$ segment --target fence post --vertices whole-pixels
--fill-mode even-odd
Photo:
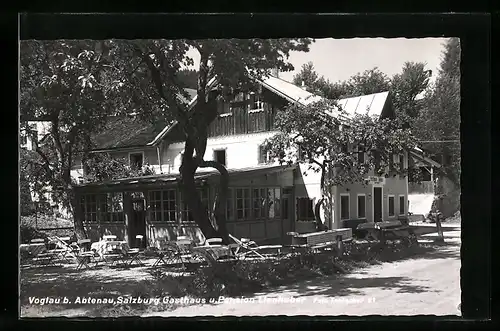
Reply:
[[[441,224],[441,213],[436,213],[435,220],[436,218],[436,225],[438,234],[438,238],[437,241],[440,242],[444,242],[444,236]]]
[[[343,255],[344,247],[342,237],[341,235],[337,235],[336,237],[337,241],[337,252],[339,257]]]

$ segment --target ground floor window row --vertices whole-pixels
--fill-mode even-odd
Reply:
[[[227,221],[261,220],[281,218],[281,187],[239,187],[237,188],[229,188],[227,196],[226,211]],[[187,223],[194,222],[191,212],[186,201],[182,196],[181,192],[175,189],[148,191],[144,196],[147,219],[152,222]],[[103,193],[101,194],[86,194],[81,196],[80,205],[83,220],[88,223],[107,222],[123,222],[125,218],[123,207],[123,193]],[[211,206],[208,187],[199,190],[203,206],[207,211]]]
[[[366,218],[367,206],[368,208],[366,194],[356,194],[356,215],[350,215],[351,210],[350,205],[351,193],[340,193],[340,216],[341,220],[347,220],[353,218],[362,219]],[[397,215],[405,215],[406,202],[405,195],[397,195],[398,199],[398,208],[396,212],[396,195],[387,195],[387,206],[383,207],[388,209],[388,217],[395,217],[397,211]]]

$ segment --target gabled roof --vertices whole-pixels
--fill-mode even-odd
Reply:
[[[388,98],[389,92],[388,91],[366,95],[355,97],[347,98],[339,100],[338,103],[342,110],[346,112],[349,117],[353,117],[357,114],[361,115],[376,116],[380,117],[385,105]]]
[[[107,122],[105,128],[98,134],[91,138],[97,147],[92,151],[97,152],[113,149],[117,149],[138,147],[153,146],[160,142],[161,138],[175,122],[168,123],[164,122],[159,122],[153,123],[142,121],[138,118],[133,116],[113,116]],[[196,96],[196,90],[192,89],[185,89],[188,95],[189,101],[186,97],[179,95],[180,100],[188,104],[188,108],[190,109]]]
[[[321,100],[321,97],[310,92],[289,82],[273,76],[270,76],[257,80],[260,84],[268,89],[273,92],[283,97],[288,101],[293,102],[297,102],[303,105],[307,105]]]
[[[92,151],[96,151],[131,147],[144,146],[154,140],[157,135],[170,123],[160,122],[153,124],[149,122],[145,122],[134,116],[114,116],[109,118],[103,130],[99,134],[92,137],[92,142],[98,147]]]
[[[425,155],[424,151],[421,149],[417,147],[415,147],[411,152],[410,150],[410,155],[417,161],[419,161],[434,167],[439,168],[441,167],[441,164],[435,161],[429,157]]]

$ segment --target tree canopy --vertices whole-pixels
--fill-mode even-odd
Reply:
[[[459,38],[450,38],[446,43],[438,76],[434,87],[426,98],[422,112],[415,124],[415,132],[423,142],[423,147],[430,152],[431,155],[442,163],[441,171],[459,187],[460,181],[461,162],[460,151],[460,43]]]

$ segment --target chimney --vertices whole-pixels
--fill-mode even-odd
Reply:
[[[302,89],[306,90],[305,82],[306,81],[302,80],[301,87]]]
[[[277,69],[276,67],[271,70],[271,75],[277,78],[279,78],[279,72],[278,67]]]

